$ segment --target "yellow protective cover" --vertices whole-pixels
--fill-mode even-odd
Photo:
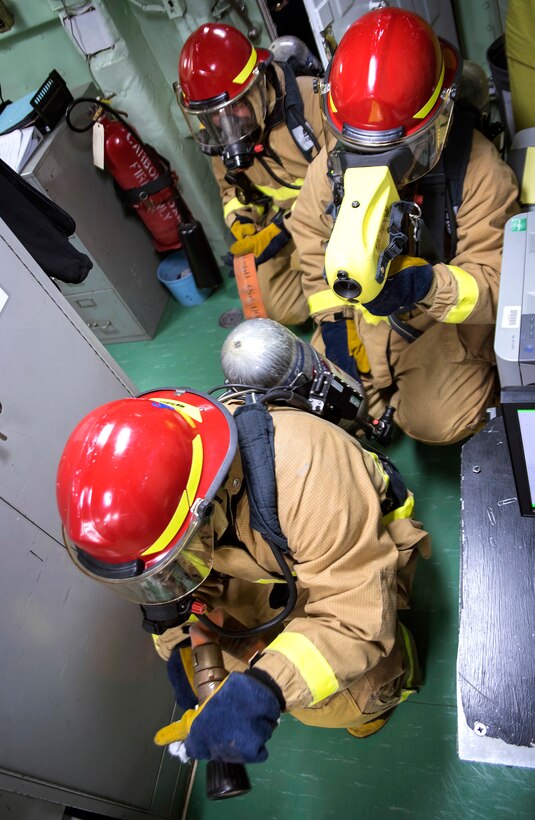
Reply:
[[[362,289],[357,301],[367,303],[376,297],[382,289],[386,276],[387,270],[382,283],[376,282],[376,273],[379,256],[388,244],[388,229],[391,205],[400,198],[388,166],[371,166],[359,168],[348,168],[344,175],[344,195],[326,251],[325,266],[327,281],[331,289],[339,271],[345,271],[351,279],[359,283]]]

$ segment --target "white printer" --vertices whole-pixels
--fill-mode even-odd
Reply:
[[[502,265],[494,347],[496,356],[501,387],[507,387],[535,385],[535,126],[521,130],[514,135],[507,161],[514,171],[519,183],[519,200],[524,211],[509,219],[505,226]]]

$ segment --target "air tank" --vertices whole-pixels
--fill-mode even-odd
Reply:
[[[244,321],[231,331],[221,349],[221,363],[224,374],[229,383],[249,385],[268,388],[277,386],[288,387],[311,381],[323,372],[335,374],[358,394],[363,394],[362,387],[351,377],[319,353],[308,343],[300,339],[289,329],[273,320],[265,318],[257,318]]]

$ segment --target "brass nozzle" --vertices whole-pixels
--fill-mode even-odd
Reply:
[[[192,648],[192,654],[194,677],[194,685],[197,692],[200,704],[207,699],[222,681],[227,677],[228,673],[223,664],[223,658],[221,649],[216,643],[203,643]]]

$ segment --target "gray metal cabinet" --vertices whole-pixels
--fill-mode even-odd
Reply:
[[[126,820],[174,817],[183,799],[190,772],[152,743],[153,732],[172,719],[174,700],[164,665],[154,652],[150,636],[141,630],[139,609],[87,579],[73,567],[62,544],[55,498],[55,473],[62,449],[70,431],[89,410],[103,402],[134,394],[135,388],[6,226],[0,220],[0,352],[1,392],[0,432],[7,438],[0,441],[0,526],[3,563],[0,584],[2,619],[0,694],[0,816],[11,816],[10,793],[18,794],[16,817],[34,817],[34,800],[85,809]]]
[[[126,214],[114,189],[111,175],[93,166],[91,132],[75,133],[63,121],[43,141],[22,171],[23,177],[67,211],[76,222],[76,233],[71,243],[88,255],[95,266],[80,285],[57,284],[72,306],[98,338],[106,344],[152,338],[170,295],[157,278],[157,268],[161,258],[154,249],[149,234],[140,219],[132,214]],[[94,96],[93,86],[83,90],[83,96]]]

